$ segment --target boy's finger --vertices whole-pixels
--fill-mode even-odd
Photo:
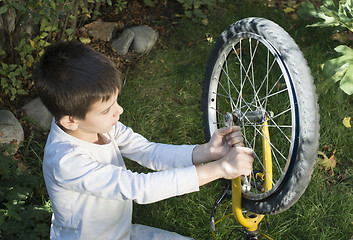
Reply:
[[[244,141],[243,137],[241,136],[235,136],[237,137],[233,137],[229,139],[227,139],[228,146],[229,145],[231,146],[236,145],[240,143],[243,143]]]
[[[233,132],[236,132],[241,131],[241,127],[237,125],[233,125],[235,126],[232,126]]]
[[[241,127],[239,126],[232,126],[228,127],[224,127],[216,130],[217,131],[219,135],[224,135],[229,134],[233,132],[236,132],[241,131]]]
[[[228,140],[233,138],[242,137],[242,135],[241,131],[234,131],[230,133],[227,135],[227,138]]]
[[[224,128],[217,129],[216,132],[217,134],[223,136],[228,134],[232,132],[233,131],[232,129],[234,128],[230,127],[222,127]]]
[[[244,147],[245,146],[243,142],[242,141],[235,144],[232,145],[235,147]]]
[[[240,147],[236,149],[239,151],[241,151],[246,154],[252,157],[253,157],[254,153],[254,152],[251,148],[245,147]]]

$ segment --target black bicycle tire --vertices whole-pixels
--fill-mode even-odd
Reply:
[[[209,127],[208,102],[209,87],[214,66],[224,45],[238,33],[254,33],[261,36],[272,44],[278,51],[286,65],[291,76],[294,90],[297,98],[297,104],[299,115],[299,123],[297,145],[297,150],[295,158],[291,163],[278,189],[264,199],[258,200],[253,200],[242,197],[242,207],[252,212],[260,214],[273,214],[283,212],[289,208],[302,196],[310,181],[313,171],[319,143],[319,117],[316,91],[311,74],[311,72],[303,55],[296,43],[284,29],[275,23],[266,19],[253,17],[240,20],[234,23],[224,30],[217,40],[209,56],[205,71],[203,86],[202,103],[203,121],[206,140],[209,140],[211,136]]]

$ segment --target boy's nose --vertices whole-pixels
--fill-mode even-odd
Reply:
[[[122,114],[123,112],[123,108],[117,103],[116,102],[114,116],[115,117]]]

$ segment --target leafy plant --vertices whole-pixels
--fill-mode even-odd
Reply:
[[[117,14],[123,11],[127,6],[127,4],[128,2],[124,0],[119,0],[115,2],[114,5],[114,10],[115,14]]]
[[[10,100],[13,101],[16,97],[18,95],[23,95],[27,93],[27,91],[22,88],[22,86],[23,82],[22,82],[21,78],[26,78],[28,75],[27,71],[27,67],[26,65],[20,66],[15,64],[11,64],[9,65],[3,62],[1,62],[1,66],[0,73],[2,75],[1,80],[1,85],[5,94],[10,96]]]
[[[15,100],[18,95],[26,94],[27,92],[24,88],[24,82],[29,80],[33,64],[43,52],[43,48],[58,40],[74,40],[77,27],[84,22],[88,18],[92,18],[99,13],[99,8],[102,3],[113,4],[111,0],[91,0],[87,1],[81,0],[58,0],[54,1],[48,0],[43,0],[39,2],[35,0],[0,0],[0,16],[3,21],[3,25],[5,35],[3,36],[6,43],[0,51],[3,69],[0,73],[2,90],[4,94],[8,96],[10,101]],[[117,0],[115,3],[117,8],[123,9],[127,2],[122,0]],[[24,26],[30,26],[37,30],[30,35],[24,31]]]
[[[0,145],[0,179],[1,183],[0,188],[0,239],[49,239],[49,225],[48,221],[52,212],[50,202],[45,191],[45,187],[41,170],[41,165],[37,162],[42,153],[43,146],[34,140],[35,137],[33,133],[25,143],[21,145],[21,151],[28,160],[23,160],[14,154],[14,145]]]
[[[311,2],[307,0],[300,5],[299,14],[303,17],[312,17],[324,20],[310,25],[308,27],[331,27],[335,29],[335,31],[341,31],[346,29],[353,33],[353,0],[326,0],[322,1],[322,4],[318,10]],[[350,46],[340,45],[333,49],[342,56],[329,60],[323,65],[324,72],[331,76],[334,81],[339,83],[342,90],[349,95],[353,94],[353,51]]]
[[[329,60],[324,64],[324,71],[330,76],[332,76],[332,78],[335,82],[339,82],[340,86],[340,87],[345,93],[350,95],[353,94],[353,49],[345,45],[340,45],[333,49],[337,52],[341,54],[341,56],[340,57]]]
[[[217,0],[176,0],[180,3],[181,3],[184,9],[184,14],[188,17],[195,21],[201,21],[204,25],[208,25],[208,21],[206,13],[205,13],[207,9],[210,9],[216,6]],[[223,0],[218,0],[218,2],[223,2]]]
[[[184,15],[189,18],[196,22],[199,22],[205,25],[208,25],[207,10],[208,10],[215,7],[217,2],[222,2],[225,0],[175,0],[180,3],[184,9]],[[154,1],[152,0],[144,0],[144,4],[147,6],[152,7],[154,6]]]

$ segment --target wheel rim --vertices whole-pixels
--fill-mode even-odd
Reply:
[[[284,61],[278,50],[268,41],[261,36],[253,33],[238,33],[225,44],[214,65],[210,81],[208,96],[208,125],[211,136],[216,129],[224,126],[224,116],[229,114],[241,122],[245,146],[254,149],[255,157],[253,166],[254,170],[249,179],[251,184],[250,191],[244,190],[243,197],[252,200],[260,200],[267,197],[277,190],[284,180],[290,166],[295,159],[299,127],[296,97],[291,77]],[[262,122],[268,118],[269,131],[271,137],[269,142],[273,159],[272,189],[268,191],[262,189],[263,183],[257,172],[262,172],[266,174],[262,162],[263,151],[261,141],[261,130]],[[251,119],[252,114],[258,116]]]

